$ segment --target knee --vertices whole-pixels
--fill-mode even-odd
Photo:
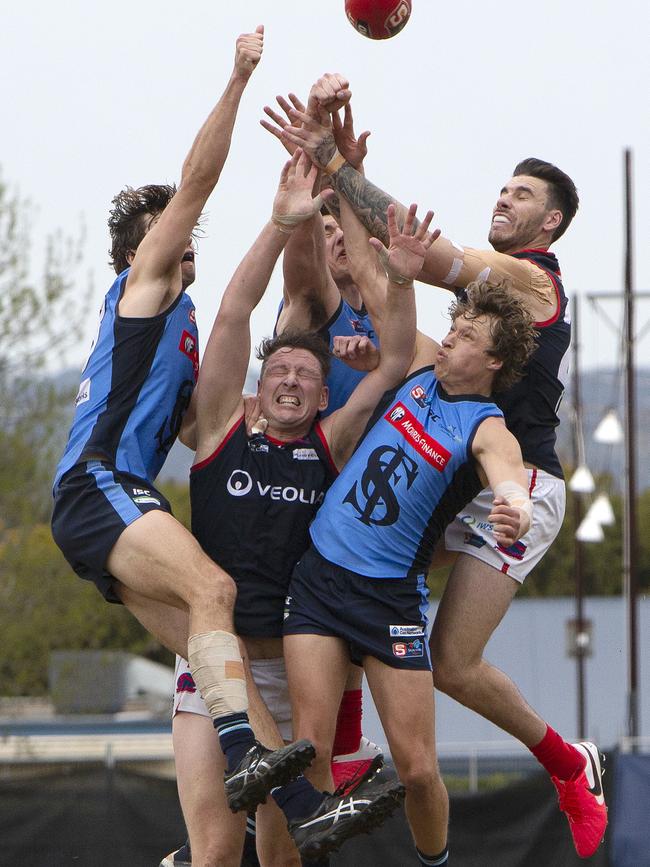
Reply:
[[[420,752],[417,761],[407,761],[403,767],[399,769],[399,776],[409,795],[422,801],[426,800],[444,786],[439,770],[438,764],[434,755],[424,756]]]
[[[210,610],[216,608],[233,610],[236,598],[237,590],[234,580],[223,570],[216,566],[212,568],[205,568],[201,569],[196,579],[191,582],[191,591],[190,606],[203,610]]]
[[[434,684],[437,689],[454,698],[463,694],[465,688],[480,660],[476,663],[465,656],[456,648],[437,641],[432,636],[431,647],[431,656]]]

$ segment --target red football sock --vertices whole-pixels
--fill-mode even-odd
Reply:
[[[585,763],[584,757],[572,745],[565,742],[560,735],[547,725],[547,731],[541,742],[530,749],[532,753],[549,774],[563,781],[567,781],[582,771]]]
[[[362,689],[346,690],[342,697],[338,714],[336,732],[331,756],[344,755],[356,752],[359,748],[362,734],[361,724],[362,716]]]

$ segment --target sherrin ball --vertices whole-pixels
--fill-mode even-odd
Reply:
[[[345,10],[349,21],[358,32],[371,39],[378,40],[391,38],[403,29],[411,15],[411,0],[345,0]]]

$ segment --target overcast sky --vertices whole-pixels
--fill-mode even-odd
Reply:
[[[645,99],[648,82],[648,9],[646,1],[548,0],[543,4],[416,1],[407,27],[391,41],[373,42],[356,33],[345,18],[343,0],[249,0],[231,4],[218,0],[185,4],[150,0],[37,3],[2,5],[0,75],[5,90],[0,164],[3,180],[37,206],[33,227],[35,254],[47,234],[59,227],[75,235],[82,220],[86,224],[85,268],[92,270],[96,309],[114,277],[107,263],[107,215],[111,197],[125,185],[178,181],[181,164],[196,132],[220,94],[231,71],[235,36],[265,23],[266,52],[243,98],[229,159],[208,207],[207,237],[201,241],[197,283],[191,288],[204,344],[226,282],[268,217],[285,151],[258,123],[264,105],[291,89],[302,96],[324,71],[340,71],[350,78],[357,131],[372,129],[365,172],[373,181],[405,203],[417,201],[422,210],[431,207],[444,234],[465,245],[485,247],[491,211],[499,190],[520,158],[534,155],[555,163],[574,178],[581,196],[580,210],[568,233],[555,245],[568,295],[620,291],[623,279],[623,148],[633,147],[635,179],[635,276],[637,290],[650,290],[649,216],[650,164],[650,117]],[[581,303],[582,359],[585,367],[620,362],[616,335],[585,301]],[[420,327],[437,337],[445,333],[448,295],[439,289],[419,286]],[[277,271],[253,322],[254,341],[271,332],[282,285]],[[69,357],[70,364],[81,363],[96,325],[93,317],[83,343]],[[650,366],[650,336],[638,343],[637,363]],[[638,329],[650,318],[650,300],[637,304]],[[611,318],[620,320],[620,304],[604,305]]]

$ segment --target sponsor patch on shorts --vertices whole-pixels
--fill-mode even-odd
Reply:
[[[420,639],[416,639],[408,642],[394,642],[392,645],[392,652],[395,657],[402,658],[407,658],[422,657],[424,654],[424,642]]]
[[[423,637],[425,633],[422,625],[389,625],[389,633],[391,637]]]
[[[472,546],[476,548],[481,548],[486,544],[486,540],[476,534],[472,533],[464,533],[464,544]]]

